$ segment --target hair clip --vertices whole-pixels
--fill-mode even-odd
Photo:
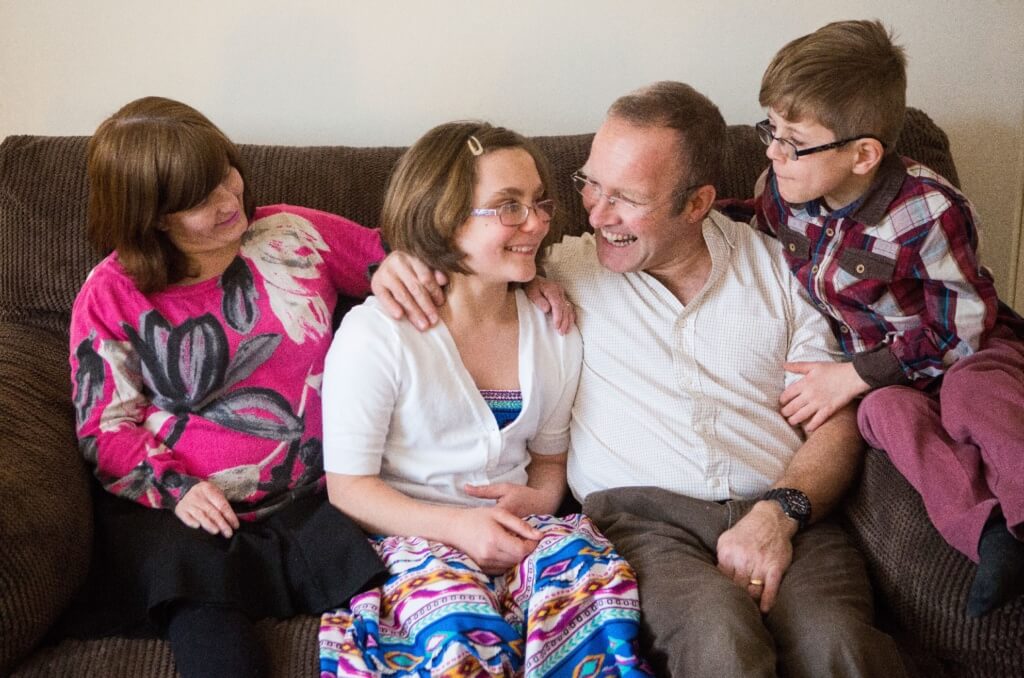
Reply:
[[[473,156],[478,156],[482,155],[484,151],[482,146],[478,139],[472,135],[467,139],[467,144]]]

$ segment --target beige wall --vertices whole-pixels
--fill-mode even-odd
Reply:
[[[688,81],[719,103],[728,122],[753,122],[762,116],[755,98],[761,72],[774,51],[786,41],[834,19],[879,17],[896,29],[910,56],[908,102],[925,110],[949,133],[964,187],[983,217],[983,258],[995,273],[1001,294],[1008,299],[1018,289],[1017,308],[1024,307],[1024,283],[1011,278],[1018,265],[1024,168],[1024,4],[1018,0],[941,1],[841,0],[800,2],[783,0],[649,0],[520,0],[352,1],[184,0],[157,3],[137,0],[0,0],[0,136],[16,133],[87,134],[108,114],[133,97],[157,93],[185,100],[203,110],[238,142],[407,145],[434,123],[461,117],[484,117],[535,135],[594,130],[612,98],[649,81],[666,78]]]

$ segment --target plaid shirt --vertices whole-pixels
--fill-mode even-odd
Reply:
[[[953,362],[976,351],[996,320],[998,301],[991,275],[979,265],[977,217],[969,201],[943,178],[911,160],[890,155],[884,159],[869,191],[849,206],[830,212],[821,199],[798,205],[787,204],[780,195],[771,168],[760,178],[756,197],[746,202],[728,202],[722,207],[735,218],[743,218],[781,241],[789,267],[818,309],[827,316],[845,354],[851,357],[856,371],[872,388],[902,383],[926,389]]]

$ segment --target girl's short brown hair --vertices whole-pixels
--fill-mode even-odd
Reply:
[[[532,157],[545,191],[544,198],[553,198],[550,168],[545,157],[533,143],[516,132],[481,121],[460,121],[435,126],[409,148],[399,161],[387,186],[381,219],[382,234],[392,249],[409,252],[434,269],[449,273],[469,273],[460,262],[466,256],[455,243],[457,229],[469,218],[477,179],[476,158],[499,149],[523,149]],[[540,263],[549,245],[559,240],[561,233],[559,215],[557,211],[536,260]]]
[[[220,184],[231,167],[237,168],[244,182],[243,202],[246,215],[252,219],[254,203],[238,149],[219,129],[202,114],[188,105],[162,97],[145,97],[128,103],[99,126],[89,142],[88,154],[89,203],[87,228],[90,241],[102,254],[115,249],[121,264],[143,293],[157,292],[189,275],[187,258],[159,227],[163,216],[197,206]]]

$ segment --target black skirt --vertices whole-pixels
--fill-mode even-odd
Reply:
[[[345,605],[352,596],[384,581],[388,572],[360,528],[318,493],[298,500],[259,522],[244,521],[229,539],[185,526],[172,511],[148,508],[101,491],[95,493],[95,551],[88,590],[81,596],[62,624],[65,633],[83,638],[116,634],[149,635],[160,632],[165,622],[167,605],[180,601],[228,606],[241,610],[254,619],[266,617],[286,618],[301,614],[316,614]]]

